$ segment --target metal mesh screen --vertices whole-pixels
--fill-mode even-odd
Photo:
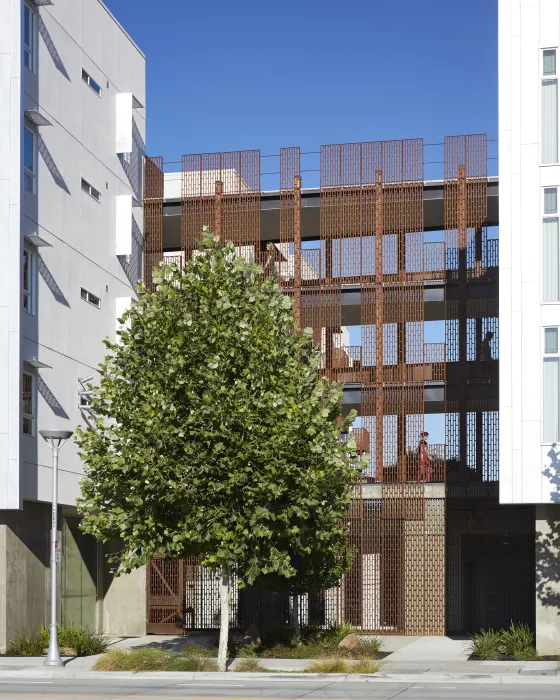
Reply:
[[[164,191],[163,158],[159,157],[150,158],[144,157],[144,174],[143,181],[144,185],[143,200],[144,230],[144,272],[143,279],[148,288],[152,288],[152,270],[160,264],[163,259],[163,203]]]

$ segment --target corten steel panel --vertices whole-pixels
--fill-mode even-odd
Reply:
[[[422,272],[423,236],[422,232],[423,182],[423,145],[421,140],[323,146],[321,152],[321,256],[324,271],[321,276],[321,331],[325,343],[324,354],[327,373],[335,378],[340,365],[336,351],[337,330],[342,323],[341,284],[350,279],[361,282],[361,304],[362,350],[354,380],[362,382],[362,413],[365,430],[371,434],[372,456],[368,477],[403,482],[407,480],[407,442],[417,444],[421,430],[423,409],[423,299]],[[397,432],[396,437],[383,438],[384,427],[391,433]],[[377,327],[384,328],[377,343]],[[412,369],[411,364],[418,365],[416,372]],[[387,392],[388,407],[384,406]]]
[[[448,477],[450,481],[492,481],[498,479],[498,418],[494,398],[498,377],[498,317],[497,300],[490,297],[490,284],[498,280],[497,240],[488,238],[486,226],[487,206],[486,135],[447,137],[444,145],[445,174],[444,193],[446,256],[446,360],[448,364],[446,391],[446,430]],[[467,396],[476,389],[482,398],[467,405]]]
[[[143,261],[144,273],[143,278],[147,287],[152,289],[152,270],[162,262],[163,256],[163,201],[164,191],[163,158],[159,157],[150,158],[146,156],[144,160],[143,193],[144,239],[144,257]]]
[[[301,293],[302,271],[301,224],[301,194],[300,151],[299,147],[281,148],[280,155],[280,210],[279,279],[284,292],[294,298],[294,311],[297,324],[301,327],[302,317],[302,302]],[[304,277],[308,278],[311,271],[307,265]]]
[[[148,568],[147,585],[147,634],[175,634],[180,633],[183,627],[185,608],[184,564],[183,560],[172,560],[159,557],[153,559]]]
[[[232,241],[240,254],[248,260],[260,263],[260,152],[255,150],[223,153],[192,154],[183,156],[182,167],[182,214],[181,247],[186,258],[190,258],[198,246],[205,225],[224,241]]]

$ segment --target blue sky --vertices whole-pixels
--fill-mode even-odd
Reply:
[[[273,3],[253,0],[200,2],[180,0],[104,0],[147,56],[147,148],[149,155],[162,155],[166,161],[177,160],[185,153],[258,148],[263,153],[278,153],[281,146],[297,145],[314,152],[323,144],[423,136],[427,143],[440,142],[445,135],[481,132],[497,137],[497,0],[285,0]]]
[[[251,0],[200,2],[189,0],[104,0],[147,56],[147,153],[153,156],[163,156],[166,162],[179,160],[182,154],[259,148],[262,154],[278,154],[281,147],[299,145],[303,151],[317,151],[322,144],[423,137],[426,144],[442,142],[444,136],[465,133],[487,133],[490,139],[497,138],[497,0],[286,0],[271,2]],[[443,416],[426,416],[425,425],[433,442],[443,442]],[[443,323],[426,325],[426,342],[443,342]],[[425,179],[442,178],[441,164],[425,165]],[[426,148],[425,161],[442,161],[442,148]],[[263,176],[262,189],[277,189],[278,175]],[[304,173],[303,187],[318,185],[316,172]],[[302,168],[318,168],[317,155],[303,158]],[[278,171],[277,159],[263,161],[269,171]],[[489,162],[489,174],[496,174],[497,159]],[[489,144],[489,156],[497,156],[496,142]]]

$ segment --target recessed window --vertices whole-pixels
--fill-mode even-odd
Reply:
[[[543,302],[547,303],[554,302],[560,302],[560,228],[558,212],[557,187],[544,187],[543,206],[542,233],[542,268]]]
[[[23,58],[25,67],[34,72],[35,68],[35,50],[36,16],[32,9],[26,4],[24,6],[24,24],[23,47]]]
[[[82,79],[85,83],[89,85],[92,90],[99,96],[101,96],[102,90],[101,86],[90,76],[88,72],[82,69]]]
[[[84,179],[82,177],[81,182],[81,189],[92,197],[99,202],[101,195],[99,191]]]
[[[101,301],[100,298],[88,291],[81,287],[81,298],[91,304],[100,309],[100,305]]]
[[[545,354],[558,354],[558,328],[545,328],[545,348],[544,350]]]
[[[544,444],[558,442],[560,438],[560,358],[558,350],[558,328],[554,327],[544,328],[543,387],[543,413],[542,420],[543,440]]]
[[[35,254],[26,248],[23,250],[23,286],[22,293],[23,309],[30,314],[35,314],[35,269],[36,267]]]
[[[557,202],[557,188],[544,188],[544,215],[553,214],[557,214],[558,209]]]
[[[34,394],[35,384],[35,380],[34,376],[24,371],[22,381],[22,433],[29,436],[34,436],[35,426],[35,399]]]
[[[541,159],[543,164],[553,164],[558,162],[558,80],[556,64],[556,49],[548,49],[543,51],[542,56],[541,104]]]
[[[36,136],[35,132],[25,126],[24,131],[24,142],[23,165],[23,182],[25,190],[33,194],[35,193],[36,167]]]

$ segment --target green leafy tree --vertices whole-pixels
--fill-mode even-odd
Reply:
[[[297,332],[291,303],[274,280],[263,277],[261,268],[238,257],[232,243],[221,244],[206,232],[198,255],[181,269],[172,264],[154,272],[155,292],[139,286],[137,303],[123,315],[119,343],[105,342],[108,349],[92,399],[92,426],[76,432],[85,471],[79,504],[84,531],[103,541],[119,539],[124,545],[115,560],[121,573],[147,563],[158,554],[171,557],[200,556],[202,565],[219,570],[221,609],[219,664],[225,670],[231,581],[234,574],[241,585],[251,584],[260,576],[293,577],[297,562],[312,554],[315,541],[325,550],[340,550],[346,535],[343,520],[361,464],[352,441],[342,444],[339,437],[353,417],[340,424],[341,387],[320,377],[320,355],[309,332]],[[320,538],[314,529],[320,523]]]

